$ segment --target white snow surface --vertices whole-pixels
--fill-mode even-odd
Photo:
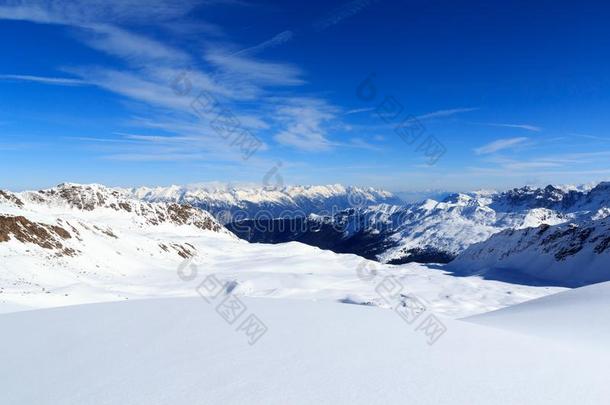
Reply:
[[[0,313],[0,329],[0,404],[128,404],[367,404],[410,403],[427,405],[516,404],[606,404],[610,394],[607,378],[610,371],[609,282],[569,291],[564,288],[539,287],[488,280],[476,275],[458,277],[445,271],[443,266],[412,264],[394,266],[367,261],[355,255],[342,255],[294,242],[275,245],[250,244],[223,230],[206,211],[191,211],[175,220],[176,207],[165,203],[147,203],[102,186],[63,185],[68,192],[0,194],[0,218],[22,217],[39,225],[64,227],[72,237],[54,236],[52,247],[19,241],[14,234],[0,244]],[[195,290],[211,273],[227,287],[224,292],[242,300],[248,312],[262,319],[268,330],[253,346],[239,329],[240,321],[228,325],[212,305]],[[404,285],[404,293],[420,300],[427,307],[420,319],[409,325],[381,299],[375,288],[389,275]],[[418,325],[434,313],[448,330],[432,346]],[[180,253],[195,254],[187,263]]]
[[[433,345],[428,345],[424,334],[392,312],[372,307],[292,300],[243,299],[243,303],[265,323],[268,330],[254,346],[247,345],[245,336],[223,320],[210,304],[199,298],[175,298],[85,305],[0,315],[0,345],[0,389],[3,403],[15,405],[160,404],[375,404],[470,405],[474,404],[513,405],[607,404],[610,388],[607,382],[610,360],[609,348],[592,350],[585,346],[571,346],[550,339],[497,330],[460,321],[443,320],[448,331]],[[607,306],[601,308],[585,301],[582,306],[602,316],[596,321],[607,321]],[[575,314],[570,312],[563,327],[569,328]]]
[[[564,342],[572,347],[590,347],[596,350],[609,350],[610,332],[610,282],[605,282],[575,289],[530,301],[517,305],[467,318],[467,321],[482,325],[546,338]]]

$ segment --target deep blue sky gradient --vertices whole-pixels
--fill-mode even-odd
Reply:
[[[204,3],[184,2],[186,8],[168,16],[163,10],[164,1],[158,0],[159,12],[150,16],[150,3],[116,11],[111,0],[105,8],[71,2],[69,10],[59,10],[46,1],[23,2],[20,9],[0,1],[0,135],[0,169],[4,174],[1,188],[20,189],[45,187],[64,181],[101,183],[124,186],[181,184],[212,181],[260,184],[265,174],[280,161],[283,180],[291,184],[341,183],[374,186],[397,190],[503,188],[525,184],[580,183],[604,180],[610,176],[610,113],[610,5],[604,2],[520,1],[501,2],[479,1],[262,2],[222,1]],[[253,118],[255,124],[243,124],[265,142],[265,147],[245,162],[218,139],[205,120],[199,120],[185,109],[157,105],[155,93],[127,94],[132,83],[108,77],[107,72],[123,72],[168,88],[173,73],[151,79],[149,68],[166,67],[175,73],[187,65],[238,94],[220,98],[233,112]],[[404,114],[418,116],[428,132],[445,145],[447,153],[432,167],[413,145],[406,145],[372,110],[386,96],[394,96],[404,108]],[[189,57],[185,63],[171,56],[153,60],[123,46],[126,41],[110,42],[98,30],[100,25],[137,35],[140,50],[154,42]],[[287,30],[293,33],[288,41],[240,55],[238,61],[213,62],[210,55],[228,55],[262,43]],[[359,83],[372,72],[379,95],[375,102],[366,102],[355,96]],[[341,6],[348,16],[320,31],[315,23],[334,15]],[[82,79],[82,85],[40,83],[29,77]],[[262,71],[281,81],[273,84],[248,70],[251,62]],[[286,106],[292,106],[287,117],[279,113]],[[40,21],[41,9],[49,21]],[[161,143],[155,137],[172,138]]]

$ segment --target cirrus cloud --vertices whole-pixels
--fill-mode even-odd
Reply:
[[[517,137],[511,138],[500,139],[482,146],[474,149],[475,153],[479,155],[489,154],[523,145],[523,144],[530,139],[526,137]]]

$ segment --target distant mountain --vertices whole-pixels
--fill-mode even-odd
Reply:
[[[523,187],[502,192],[486,191],[451,194],[441,201],[429,199],[418,203],[406,204],[389,192],[367,188],[336,186],[294,186],[273,190],[262,188],[192,188],[176,187],[149,189],[113,189],[98,185],[63,184],[52,189],[20,193],[0,192],[0,241],[11,237],[28,241],[36,240],[38,245],[66,254],[75,254],[86,249],[77,237],[79,233],[92,233],[104,238],[116,233],[111,228],[153,227],[153,234],[170,225],[178,235],[184,225],[228,234],[222,225],[241,238],[251,242],[274,243],[297,241],[341,253],[352,253],[386,263],[397,264],[415,261],[425,263],[447,263],[471,246],[505,230],[573,223],[579,224],[604,219],[610,215],[610,183],[601,183],[589,189],[548,186],[544,188]],[[220,221],[203,209],[208,207]],[[86,224],[91,220],[100,224]]]
[[[394,192],[394,194],[400,198],[406,203],[416,203],[430,199],[434,200],[441,201],[454,192],[450,192],[442,190],[425,190],[423,191],[404,191]]]
[[[137,200],[119,190],[97,185],[62,184],[56,187],[44,190],[15,193],[0,190],[0,243],[4,241],[11,252],[22,252],[23,257],[58,258],[66,256],[82,256],[92,263],[99,259],[98,265],[108,265],[120,250],[134,258],[160,257],[169,255],[187,258],[196,254],[195,248],[187,243],[177,243],[173,237],[186,232],[203,232],[208,231],[230,235],[228,231],[207,212],[185,205],[174,203],[150,203]]]
[[[485,277],[505,280],[529,282],[533,279],[554,284],[573,287],[610,280],[610,217],[605,218],[579,223],[570,223],[552,226],[544,224],[537,227],[516,230],[512,229],[497,233],[487,240],[473,245],[463,252],[450,264],[449,268],[463,274],[478,274]]]
[[[506,229],[518,229],[538,226],[544,224],[553,225],[576,220],[581,221],[602,218],[610,214],[610,183],[602,183],[588,190],[549,186],[544,188],[522,187],[503,192],[492,192],[454,193],[441,201],[429,200],[418,203],[402,205],[381,204],[374,206],[353,208],[331,215],[311,215],[304,219],[267,219],[240,221],[227,225],[229,229],[242,238],[255,242],[276,243],[290,241],[299,241],[343,253],[354,253],[372,259],[395,264],[413,261],[422,262],[449,262],[472,244],[486,240],[494,234]]]
[[[390,226],[393,209],[401,210],[401,206],[394,206],[384,205],[371,207],[364,209],[350,209],[342,211],[331,216],[312,214],[306,217],[298,218],[275,218],[271,219],[263,218],[235,221],[224,225],[232,232],[241,238],[255,243],[282,243],[296,241],[340,253],[354,253],[371,260],[377,260],[377,257],[396,245],[394,241],[387,238],[387,233],[378,231],[373,222],[378,217],[380,227],[385,228]],[[387,212],[383,211],[382,207],[387,208]]]
[[[186,204],[208,211],[218,218],[221,222],[226,223],[239,219],[266,218],[294,218],[305,217],[311,214],[331,215],[348,208],[357,207],[365,207],[378,204],[403,204],[402,200],[391,193],[383,190],[337,185],[325,186],[289,186],[272,189],[263,187],[257,188],[238,188],[189,187],[177,186],[150,188],[144,187],[127,190],[133,197],[150,202],[170,202]]]

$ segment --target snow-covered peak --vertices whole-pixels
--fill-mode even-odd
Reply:
[[[534,228],[508,229],[494,235],[487,240],[470,246],[451,263],[450,267],[457,271],[498,277],[509,277],[515,280],[520,277],[526,280],[542,280],[563,285],[575,286],[610,280],[610,217],[597,220],[562,224],[553,226],[544,224]]]
[[[448,206],[448,205],[452,205],[459,206],[469,205],[476,200],[476,195],[467,193],[454,193],[449,195],[441,202]]]
[[[310,214],[328,213],[335,212],[352,207],[363,207],[381,204],[404,204],[401,200],[389,192],[372,188],[365,188],[336,184],[332,185],[265,187],[232,187],[228,186],[224,188],[204,186],[177,186],[150,188],[143,187],[127,190],[130,194],[136,198],[151,202],[171,202],[186,203],[207,210],[215,215],[225,212],[235,215],[238,211],[242,218],[253,218],[258,213],[265,211],[265,215],[289,217],[305,217]]]
[[[209,231],[229,235],[228,231],[207,212],[184,204],[172,203],[151,203],[138,200],[121,190],[107,187],[97,184],[84,184],[64,183],[55,187],[43,190],[14,193],[0,190],[0,242],[23,243],[25,248],[31,244],[36,245],[44,250],[54,251],[61,256],[74,255],[91,247],[89,243],[90,237],[120,239],[125,232],[150,232],[151,234],[170,231],[176,233]],[[181,253],[186,255],[185,250],[181,248]]]
[[[111,188],[98,184],[87,184],[63,183],[52,188],[21,193],[24,199],[33,203],[38,204],[45,203],[49,205],[66,205],[72,208],[87,211],[91,211],[97,208],[129,209],[135,201],[131,197],[120,190]]]

